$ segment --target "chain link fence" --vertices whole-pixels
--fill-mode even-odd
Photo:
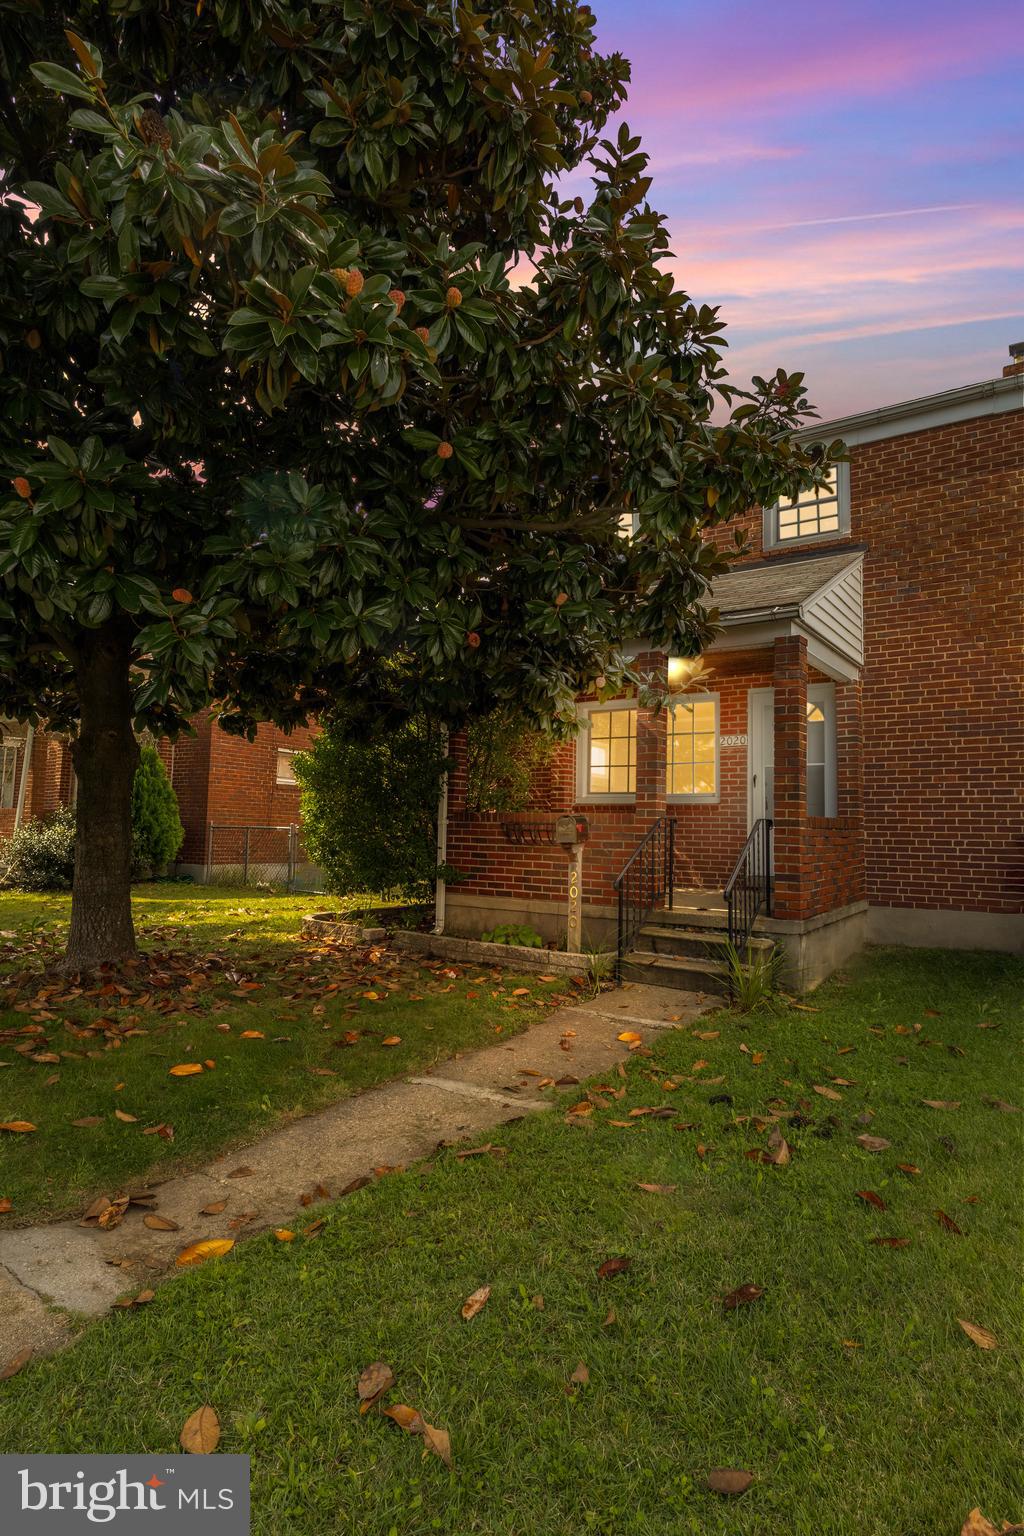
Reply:
[[[296,825],[243,824],[212,824],[208,825],[205,865],[205,882],[214,884],[282,887],[291,892],[316,892],[323,889],[322,873],[311,861],[302,840],[301,829]]]

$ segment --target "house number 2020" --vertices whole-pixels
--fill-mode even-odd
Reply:
[[[748,744],[748,736],[745,734],[735,734],[733,735],[722,735],[720,738],[720,744],[722,748],[744,747]]]

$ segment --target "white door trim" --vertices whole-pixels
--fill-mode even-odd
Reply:
[[[756,821],[754,801],[755,797],[754,772],[763,773],[764,763],[764,745],[761,727],[762,718],[761,706],[769,702],[774,703],[775,687],[761,687],[748,689],[747,811],[748,834]]]

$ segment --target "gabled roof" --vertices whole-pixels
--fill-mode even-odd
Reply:
[[[808,661],[826,675],[846,681],[857,676],[864,661],[862,548],[848,548],[832,553],[779,557],[734,569],[714,583],[709,603],[718,608],[722,630],[710,649],[721,650],[763,646],[784,635],[803,635],[808,641]]]
[[[826,556],[784,557],[735,568],[713,584],[712,600],[719,609],[723,622],[754,614],[781,616],[780,610],[794,614],[810,599],[839,576],[862,559],[862,551],[845,550]]]

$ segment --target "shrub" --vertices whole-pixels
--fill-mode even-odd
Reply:
[[[528,925],[502,924],[487,932],[481,934],[481,941],[505,945],[538,948],[544,947],[543,937]]]
[[[179,815],[177,799],[160,756],[154,747],[144,745],[134,779],[132,800],[133,856],[133,872],[137,878],[160,872],[176,856],[184,839],[184,830]]]
[[[0,886],[13,887],[27,891],[70,890],[73,882],[76,814],[73,807],[62,807],[47,817],[28,821],[16,830],[0,851]]]
[[[442,779],[450,764],[441,727],[422,716],[391,725],[367,740],[350,735],[343,720],[329,723],[308,752],[296,753],[292,763],[302,789],[301,808],[305,846],[323,872],[327,889],[338,895],[367,891],[383,897],[401,893],[420,899],[429,896],[439,872],[437,861],[437,810]]]
[[[748,945],[745,955],[741,955],[735,946],[729,943],[722,946],[728,981],[730,1005],[738,1012],[747,1013],[775,1006],[780,973],[785,961],[784,952],[780,949],[769,951]]]

